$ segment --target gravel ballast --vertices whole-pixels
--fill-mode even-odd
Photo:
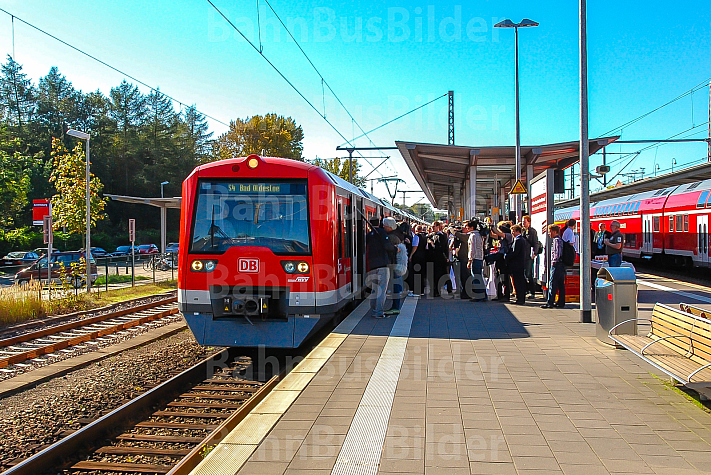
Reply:
[[[118,407],[124,403],[196,363],[211,353],[213,349],[200,347],[187,330],[169,337],[106,359],[0,401],[0,469],[8,469],[12,460],[23,459],[68,435],[68,431],[77,430],[90,421]]]

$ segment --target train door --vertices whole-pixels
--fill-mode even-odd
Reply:
[[[643,215],[642,222],[643,226],[642,227],[642,247],[641,249],[642,253],[651,254],[653,253],[653,217],[650,215]]]
[[[701,263],[709,264],[709,231],[708,227],[709,219],[709,215],[697,215],[697,243],[699,259]]]
[[[356,198],[355,203],[355,211],[353,215],[356,224],[355,231],[355,255],[353,269],[353,291],[359,296],[363,285],[365,273],[365,246],[366,226],[363,215],[359,211],[364,210],[362,198]]]
[[[351,252],[350,248],[351,240],[351,234],[348,223],[350,219],[349,214],[350,203],[348,199],[339,195],[337,198],[337,231],[336,235],[337,243],[337,287],[344,297],[350,291],[345,287],[350,280],[348,277],[351,270]]]

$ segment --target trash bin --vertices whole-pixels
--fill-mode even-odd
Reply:
[[[637,318],[637,288],[635,270],[627,267],[603,267],[599,270],[595,283],[595,292],[597,315],[596,335],[599,340],[610,345],[616,345],[614,341],[609,338],[609,331],[621,322]],[[630,321],[616,328],[615,334],[629,334],[636,335],[637,331],[636,321]]]

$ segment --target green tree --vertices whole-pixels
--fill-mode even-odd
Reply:
[[[347,181],[349,180],[349,159],[344,157],[344,159],[336,157],[331,159],[323,159],[317,158],[311,163],[322,168]],[[366,182],[365,178],[360,176],[361,165],[355,158],[352,163],[352,169],[353,183],[357,186],[362,188],[365,186]]]
[[[217,140],[214,152],[215,159],[225,159],[253,154],[280,157],[303,161],[303,129],[290,117],[284,117],[271,113],[263,116],[257,115],[244,120],[238,119],[231,121],[229,131],[221,135]]]
[[[53,214],[56,218],[55,223],[56,228],[65,227],[70,234],[76,233],[81,234],[85,232],[86,226],[86,161],[81,142],[70,152],[66,149],[61,141],[55,138],[52,143],[53,170],[50,179],[54,184],[58,193],[52,197],[52,204]],[[91,224],[95,226],[97,222],[105,217],[104,210],[107,200],[99,196],[103,186],[98,178],[92,173],[90,177],[90,190]]]
[[[16,131],[19,137],[24,138],[27,132],[25,128],[32,118],[35,108],[36,92],[34,87],[31,82],[22,71],[22,66],[16,62],[10,55],[7,55],[7,62],[0,67],[0,105],[1,117],[4,123],[10,128]]]
[[[0,145],[0,229],[7,229],[21,223],[16,222],[18,217],[22,215],[22,211],[28,205],[28,194],[30,190],[30,170],[33,160],[19,151],[20,145],[19,139],[8,141],[3,139]]]
[[[40,131],[39,136],[40,141],[49,143],[52,137],[63,137],[67,128],[76,126],[79,113],[79,107],[82,101],[82,94],[75,90],[73,86],[64,75],[60,74],[57,67],[52,67],[47,75],[39,80],[39,85],[37,99],[37,125]]]

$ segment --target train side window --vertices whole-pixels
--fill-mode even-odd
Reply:
[[[681,232],[683,229],[683,215],[679,215],[681,214],[677,215],[676,216],[676,221],[675,228],[676,232]]]
[[[711,192],[709,192],[709,196],[706,202],[706,206],[707,208],[711,208]]]
[[[634,212],[636,213],[640,208],[641,201],[640,203],[639,201],[635,203]]]
[[[654,218],[653,216],[653,232],[660,232],[660,218],[659,216],[655,216]]]
[[[347,204],[346,207],[345,219],[343,223],[344,237],[344,249],[346,257],[351,257],[352,251],[352,246],[353,224],[351,209],[350,204]]]
[[[689,230],[689,216],[690,215],[687,214],[683,215],[683,226],[684,232],[688,232]]]
[[[673,232],[674,230],[674,218],[673,216],[669,216],[669,227],[668,232]]]
[[[703,208],[706,204],[709,196],[709,192],[707,189],[706,191],[702,191],[697,202],[696,208]]]
[[[339,201],[338,207],[337,224],[338,231],[337,229],[338,256],[340,258],[344,258],[344,251],[342,243],[343,236],[342,211],[342,205]]]

